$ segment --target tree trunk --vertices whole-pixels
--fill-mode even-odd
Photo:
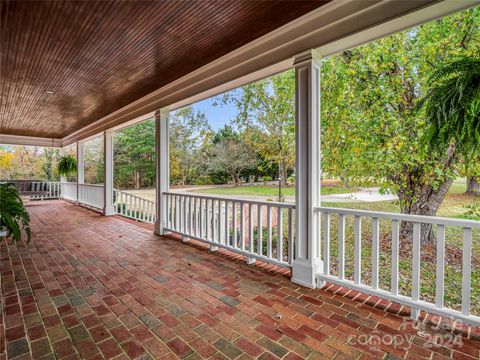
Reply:
[[[137,171],[135,171],[135,176],[134,174],[135,180],[135,190],[139,190],[140,188],[140,173]]]
[[[428,216],[435,216],[447,193],[453,181],[453,178],[444,178],[438,187],[434,187],[434,178],[426,186],[418,183],[424,174],[422,166],[407,172],[407,177],[408,181],[404,184],[397,193],[401,206],[401,212],[405,214]],[[446,151],[442,166],[444,171],[450,169],[456,158],[456,149],[453,144]],[[400,227],[400,237],[407,240],[413,240],[413,222],[401,222]],[[422,224],[420,238],[422,243],[434,241],[434,237],[432,225]]]
[[[477,180],[477,178],[472,176],[468,176],[466,180],[467,189],[466,190],[466,194],[471,195],[480,196],[480,184]]]
[[[287,174],[286,163],[285,159],[281,159],[279,163],[279,174],[281,178],[281,183],[282,187],[286,187],[287,185]]]
[[[240,174],[235,174],[237,173],[233,174],[232,173],[232,178],[234,182],[234,186],[237,187],[239,186],[240,176]]]
[[[401,212],[404,214],[427,216],[435,216],[449,189],[454,179],[450,179],[441,184],[439,188],[435,191],[432,186],[424,186],[413,195],[417,197],[416,201],[401,194],[398,194],[402,204],[411,204],[408,206],[401,206]],[[400,227],[400,238],[411,241],[413,238],[413,222],[401,222]],[[430,242],[430,243],[435,241],[432,226],[428,224],[422,224],[420,238],[422,243]]]

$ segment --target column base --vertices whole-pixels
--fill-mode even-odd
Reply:
[[[106,216],[111,216],[116,215],[116,212],[114,207],[112,206],[113,207],[104,208],[103,211],[103,215]]]
[[[163,226],[162,226],[160,221],[156,221],[154,224],[154,232],[155,234],[160,236],[164,235],[165,232],[164,231]]]
[[[312,262],[304,260],[294,260],[292,266],[292,274],[291,281],[294,283],[313,289],[319,287],[317,283],[316,275],[322,270],[323,265],[321,260],[317,259]]]

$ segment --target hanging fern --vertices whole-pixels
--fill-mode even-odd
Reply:
[[[12,184],[0,184],[0,230],[6,230],[7,234],[6,237],[0,237],[0,242],[6,238],[10,238],[15,242],[21,239],[23,230],[27,234],[28,242],[31,239],[30,220],[29,214],[26,210],[17,190]]]
[[[59,175],[63,176],[67,176],[77,172],[77,162],[75,157],[71,155],[66,155],[61,158],[58,164],[57,168]]]
[[[424,107],[428,126],[428,131],[426,139],[432,150],[444,151],[451,143],[455,144],[458,150],[468,156],[473,152],[478,151],[480,144],[480,58],[471,56],[450,63],[436,71],[431,78],[432,86],[419,105]]]

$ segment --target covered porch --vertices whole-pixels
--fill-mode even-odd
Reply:
[[[35,236],[35,242],[13,245],[1,244],[2,297],[5,305],[2,326],[6,341],[0,344],[1,358],[34,359],[111,359],[172,359],[176,358],[247,359],[251,358],[272,359],[382,359],[389,353],[389,358],[430,359],[477,359],[480,354],[479,331],[448,320],[439,325],[437,316],[422,314],[421,323],[415,324],[408,320],[409,308],[341,287],[328,285],[323,289],[309,289],[292,283],[284,271],[266,264],[246,265],[243,258],[224,251],[213,253],[199,243],[186,245],[177,239],[156,237],[151,230],[120,217],[104,217],[93,211],[58,199],[28,204]],[[462,334],[462,345],[444,342],[441,346],[428,346],[429,342],[437,334],[441,336]],[[367,341],[371,337],[396,339],[396,345],[382,341]]]
[[[7,49],[1,59],[6,66],[0,134],[0,143],[76,149],[77,180],[41,184],[42,193],[26,206],[31,217],[33,240],[29,243],[0,243],[2,308],[0,330],[0,359],[200,359],[373,359],[480,359],[480,323],[475,278],[477,256],[471,257],[480,229],[480,221],[321,206],[322,157],[320,113],[322,58],[388,35],[480,4],[478,0],[353,1],[355,0],[288,2],[218,2],[203,9],[202,2],[137,2],[97,2],[94,6],[60,1],[35,12],[20,3],[0,4],[1,14],[14,20],[2,25],[2,44]],[[171,111],[290,69],[295,74],[295,203],[290,203],[172,192],[170,188],[170,146],[169,119]],[[114,132],[152,118],[155,123],[155,202],[114,188]],[[84,143],[99,136],[103,141],[103,184],[85,184]],[[426,297],[422,263],[422,233],[435,228],[433,277]],[[446,290],[448,247],[445,239],[453,233],[459,242],[454,296]],[[402,254],[400,226],[407,223],[412,227],[411,249]],[[388,276],[381,276],[382,255],[389,257]],[[408,257],[409,270],[402,273],[401,260]],[[50,45],[33,52],[30,43]],[[52,28],[64,31],[62,36],[52,35]],[[85,22],[75,15],[79,5]],[[352,257],[346,250],[353,243]],[[101,13],[108,21],[97,20]]]

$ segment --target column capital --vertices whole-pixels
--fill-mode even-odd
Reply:
[[[168,117],[170,113],[170,109],[168,108],[162,108],[155,111],[155,116],[159,116],[161,118]]]
[[[293,66],[296,67],[304,66],[310,63],[316,63],[320,64],[322,57],[318,51],[314,49],[313,49],[306,51],[295,56]]]

